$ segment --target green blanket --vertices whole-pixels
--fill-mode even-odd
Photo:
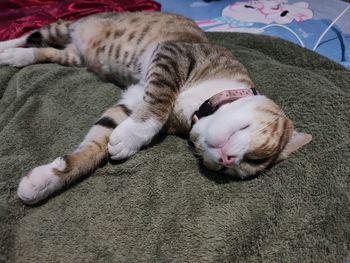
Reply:
[[[16,196],[16,188],[21,177],[34,167],[51,161],[58,156],[74,150],[97,117],[120,96],[121,90],[112,84],[105,83],[84,69],[66,67],[54,64],[33,65],[20,69],[0,67],[0,262],[318,262],[344,262],[350,258],[350,178],[350,72],[323,57],[282,40],[261,36],[242,34],[212,33],[210,39],[231,49],[238,59],[246,65],[258,89],[281,105],[299,130],[313,134],[313,141],[286,161],[274,167],[264,175],[251,180],[239,181],[201,169],[184,139],[170,135],[121,164],[106,164],[91,176],[40,205],[32,207],[25,206]]]

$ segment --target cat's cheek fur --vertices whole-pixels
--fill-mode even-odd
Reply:
[[[63,182],[60,177],[56,175],[54,169],[61,171],[65,170],[66,164],[63,158],[57,158],[51,163],[34,168],[29,174],[23,177],[20,182],[17,192],[18,196],[27,204],[33,204],[38,202],[44,199],[54,192],[61,188],[63,186]]]
[[[154,136],[158,133],[162,126],[160,122],[154,119],[149,119],[145,121],[141,122],[137,121],[130,117],[113,130],[109,140],[108,146],[108,150],[112,160],[120,160],[125,159],[131,156],[137,152],[143,145],[150,143]]]

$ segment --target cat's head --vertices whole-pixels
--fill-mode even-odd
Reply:
[[[308,134],[295,131],[293,123],[273,101],[263,96],[248,96],[223,105],[212,114],[199,119],[193,126],[190,133],[190,140],[194,146],[196,153],[202,158],[204,166],[211,170],[218,171],[244,178],[254,175],[263,170],[288,157],[290,154],[311,141],[312,136]]]

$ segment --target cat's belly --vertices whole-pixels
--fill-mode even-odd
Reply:
[[[137,45],[134,42],[126,43],[128,36],[118,35],[124,33],[124,28],[114,27],[109,24],[105,25],[105,21],[91,19],[81,24],[74,25],[72,35],[72,43],[82,57],[86,66],[92,71],[102,78],[113,82],[123,87],[136,83],[145,78],[147,71],[153,52],[157,46],[157,42],[144,42]]]

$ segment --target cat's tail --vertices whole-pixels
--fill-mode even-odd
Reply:
[[[25,47],[51,47],[55,48],[62,49],[68,45],[71,41],[70,33],[71,29],[71,25],[75,22],[67,21],[60,20],[58,21],[44,26],[39,29],[35,30],[30,33],[15,39],[0,42],[0,51],[10,48]]]
[[[108,154],[107,147],[110,135],[115,127],[127,118],[132,112],[124,105],[117,105],[108,109],[89,131],[82,142],[76,150],[72,153],[56,159],[51,163],[41,166],[35,168],[22,178],[18,187],[17,194],[26,204],[34,204],[46,198],[50,195],[80,178],[87,176],[97,169],[103,160],[107,160]]]

